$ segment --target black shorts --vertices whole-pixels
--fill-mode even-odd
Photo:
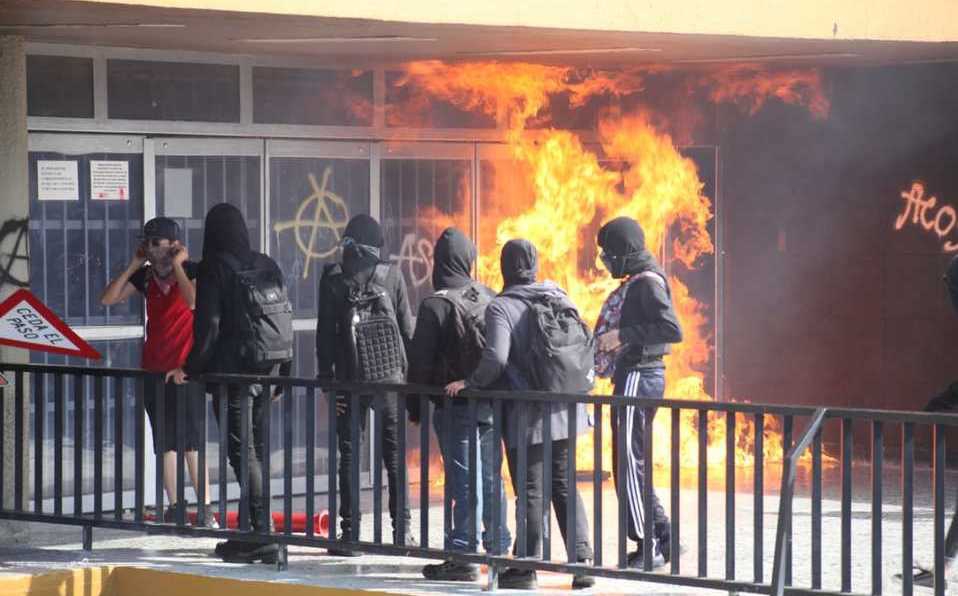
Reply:
[[[205,439],[203,425],[206,418],[207,401],[206,395],[194,386],[183,385],[179,386],[169,383],[162,387],[166,390],[162,399],[163,411],[163,434],[162,451],[175,451],[177,447],[178,416],[177,412],[178,402],[183,401],[185,424],[183,429],[185,451],[197,451]],[[153,438],[154,453],[160,453],[160,438],[157,429],[157,405],[160,401],[156,397],[153,391],[147,390],[143,401],[150,420]]]

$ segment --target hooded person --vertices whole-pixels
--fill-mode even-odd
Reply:
[[[471,277],[476,258],[476,249],[471,240],[455,227],[442,231],[434,246],[432,282],[435,293],[423,300],[419,308],[410,353],[409,379],[411,383],[442,386],[469,375],[481,356],[480,329],[468,330],[467,326],[484,312],[486,305],[495,297],[495,292]],[[496,555],[506,554],[512,541],[507,524],[507,508],[499,507],[499,518],[495,517],[493,504],[505,501],[504,487],[499,483],[499,492],[495,493],[494,472],[495,453],[502,448],[493,442],[493,420],[491,404],[483,402],[478,403],[476,425],[471,422],[466,400],[434,400],[436,408],[432,419],[444,464],[445,476],[450,487],[453,509],[450,532],[445,538],[445,550],[460,552],[470,550],[473,538],[481,536],[485,552]],[[424,578],[440,581],[475,581],[479,575],[478,565],[448,561],[423,567]],[[469,495],[470,474],[476,477],[477,494],[476,515],[470,510]],[[478,451],[475,461],[469,458],[469,435],[476,435]],[[417,422],[419,400],[410,399],[411,417]],[[494,529],[500,527],[498,544]],[[470,530],[469,519],[474,519],[475,526]],[[480,535],[480,521],[486,530]]]
[[[319,284],[316,344],[318,379],[325,381],[403,383],[406,375],[406,357],[413,334],[413,324],[405,283],[398,267],[383,260],[381,255],[384,239],[380,224],[369,215],[361,214],[350,219],[343,233],[341,262],[326,265]],[[398,411],[398,399],[396,394],[360,396],[360,433],[364,432],[368,412],[375,400],[383,438],[382,461],[373,465],[385,465],[388,480],[389,508],[393,523],[394,543],[412,544],[408,503],[403,511],[398,511],[398,491],[408,489],[399,485],[399,466],[404,465],[398,444],[399,424],[405,422]],[[336,423],[339,452],[339,513],[341,520],[341,540],[358,541],[361,511],[353,511],[353,490],[359,490],[351,484],[351,471],[354,454],[361,443],[361,437],[351,437],[351,401],[338,394]],[[365,305],[375,305],[385,317],[393,319],[387,331],[396,333],[395,345],[378,344],[375,353],[361,353],[355,323]],[[356,552],[344,547],[327,550],[331,555],[356,556]],[[373,379],[367,377],[373,368],[381,375]]]
[[[222,203],[211,208],[205,219],[203,251],[198,270],[193,332],[193,346],[183,367],[169,372],[167,376],[181,385],[190,376],[213,373],[271,375],[278,374],[281,364],[250,368],[244,354],[244,339],[240,335],[243,305],[236,295],[238,270],[268,271],[270,278],[282,284],[283,274],[273,260],[251,249],[248,227],[240,211],[230,204]],[[214,395],[214,410],[219,425],[228,427],[228,459],[237,479],[244,477],[244,470],[249,477],[248,508],[253,531],[268,533],[271,529],[269,504],[264,495],[262,464],[268,461],[264,413],[271,400],[260,384],[243,385],[231,384],[226,388],[227,420],[219,419],[220,387],[208,386],[207,390]],[[228,540],[217,545],[216,554],[230,562],[275,562],[279,554],[278,545]],[[251,440],[248,449],[246,471],[242,466],[242,423],[245,417],[248,423],[246,431]]]
[[[944,543],[944,558],[943,575],[946,579],[950,577],[956,567],[956,558],[958,558],[958,509],[956,509],[947,530]],[[951,384],[943,391],[932,398],[922,409],[926,412],[936,412],[954,414],[958,409],[958,381]],[[950,302],[955,310],[958,311],[958,256],[954,256],[950,262],[943,277],[943,279]],[[931,588],[935,588],[936,572],[935,567],[916,566],[912,573],[913,585]],[[902,580],[901,574],[897,574],[895,579]]]
[[[638,222],[631,218],[619,217],[605,224],[598,233],[598,244],[602,251],[600,257],[612,277],[622,280],[620,286],[609,295],[601,309],[596,330],[596,371],[599,376],[613,379],[615,395],[661,399],[665,390],[665,370],[664,357],[670,350],[669,345],[682,340],[680,325],[672,306],[666,275],[646,246],[644,232]],[[639,543],[639,549],[629,555],[629,566],[641,567],[644,548],[653,548],[653,567],[663,567],[670,558],[670,523],[661,504],[653,490],[655,536],[650,540],[644,540],[643,487],[647,479],[644,434],[646,409],[633,406],[615,407],[611,420],[613,452],[613,461],[617,461],[618,435],[626,431],[629,447],[626,460],[629,472],[626,479],[618,477],[618,465],[613,470],[616,483],[625,482],[628,499],[628,536]]]
[[[507,450],[508,463],[516,494],[521,492],[516,484],[519,446],[527,446],[526,507],[526,536],[518,536],[513,551],[518,556],[539,556],[542,550],[543,520],[542,500],[544,475],[544,417],[550,418],[552,464],[551,477],[552,503],[565,544],[567,533],[567,511],[570,506],[576,507],[576,526],[573,530],[576,562],[589,562],[593,559],[588,523],[582,498],[576,491],[574,504],[570,502],[569,458],[575,457],[570,448],[567,404],[506,402],[503,435]],[[531,389],[531,363],[529,359],[534,339],[530,331],[531,302],[546,296],[574,307],[565,292],[551,281],[538,282],[538,257],[536,247],[527,240],[515,239],[507,242],[501,251],[500,265],[504,283],[504,290],[488,304],[485,315],[486,345],[477,368],[466,379],[447,385],[447,394],[454,395],[464,389],[496,388],[521,391]],[[509,568],[499,576],[499,588],[537,589],[536,571]],[[583,404],[577,413],[577,433],[585,432],[589,422]],[[572,585],[574,589],[589,587],[595,583],[591,576],[575,575]],[[520,541],[525,541],[524,549],[520,547]]]

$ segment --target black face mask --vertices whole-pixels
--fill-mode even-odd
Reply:
[[[624,255],[613,255],[603,251],[600,255],[603,264],[612,276],[617,279],[625,277],[627,263],[629,259],[640,254],[639,252],[635,252]]]

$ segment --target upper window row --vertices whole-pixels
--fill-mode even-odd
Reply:
[[[240,69],[239,65],[109,59],[106,63],[107,116],[111,119],[227,123],[240,123]],[[258,124],[372,126],[374,110],[373,70],[342,70],[255,66],[252,70],[252,121]],[[94,118],[94,67],[92,58],[36,55],[27,55],[28,116]],[[465,111],[452,104],[427,95],[416,83],[396,72],[387,72],[385,77],[384,122],[389,127],[434,128],[495,128],[495,120],[485,113]],[[575,129],[588,129],[594,126],[598,110],[592,105],[574,109],[560,97],[547,106],[544,125]]]

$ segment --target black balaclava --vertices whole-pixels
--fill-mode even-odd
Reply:
[[[241,212],[235,206],[225,203],[220,203],[211,208],[207,214],[205,221],[203,249],[202,257],[204,261],[219,253],[229,253],[244,263],[250,261],[251,249],[248,227]]]
[[[648,270],[661,271],[653,255],[646,249],[644,232],[638,222],[631,218],[625,217],[620,217],[612,220],[603,225],[598,234],[598,243],[602,250],[602,261],[611,274],[613,278],[621,278]]]
[[[944,278],[951,303],[955,310],[958,311],[958,256],[955,256],[950,262],[945,275]]]
[[[538,264],[537,250],[533,244],[527,240],[521,239],[515,239],[507,242],[502,249],[500,262],[505,288],[515,285],[526,285],[535,283],[537,274]]]
[[[444,230],[436,242],[434,249],[432,281],[434,290],[462,287],[472,282],[471,271],[476,259],[476,249],[471,240],[463,233],[457,229],[451,227]]]
[[[361,271],[372,269],[380,260],[381,247],[385,244],[380,224],[370,216],[365,214],[359,214],[350,219],[343,233],[343,270],[346,275],[352,276]]]

